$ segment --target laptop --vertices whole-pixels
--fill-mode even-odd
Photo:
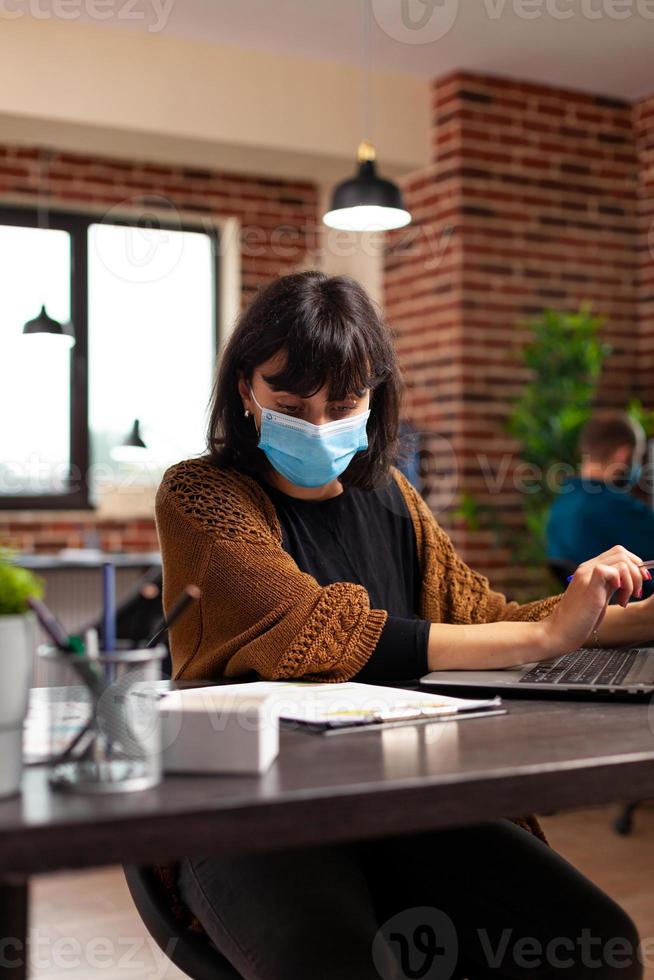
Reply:
[[[583,648],[559,657],[495,670],[440,670],[431,672],[420,678],[420,684],[444,689],[455,688],[477,692],[482,689],[502,692],[506,694],[534,693],[565,696],[576,695],[592,695],[637,697],[650,696],[654,691],[654,647],[623,648]]]

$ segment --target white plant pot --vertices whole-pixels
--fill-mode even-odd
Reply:
[[[0,616],[0,798],[19,793],[23,768],[22,757],[23,723],[28,710],[29,691],[33,681],[33,676],[36,634],[36,620],[32,613],[22,615]]]

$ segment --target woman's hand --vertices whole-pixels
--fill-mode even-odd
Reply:
[[[570,583],[553,613],[542,621],[545,648],[549,656],[560,655],[574,650],[584,645],[601,623],[612,594],[618,591],[618,602],[625,608],[632,596],[637,597],[641,594],[643,578],[651,578],[650,573],[637,567],[642,561],[640,557],[621,546],[617,546],[578,566]]]
[[[610,598],[617,591],[619,604],[626,607],[631,596],[640,597],[643,585],[643,578],[652,578],[647,570],[638,568],[643,560],[620,544],[608,551],[579,565],[554,612],[541,622],[545,632],[545,648],[550,656],[568,653],[584,645],[601,623]]]

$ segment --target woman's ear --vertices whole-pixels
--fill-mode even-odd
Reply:
[[[238,371],[238,391],[243,403],[244,409],[247,410],[252,411],[249,385],[244,376],[242,371]]]

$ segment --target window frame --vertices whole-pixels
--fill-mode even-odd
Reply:
[[[70,457],[69,490],[61,494],[17,495],[0,495],[0,511],[30,510],[41,511],[84,510],[95,511],[96,506],[91,499],[88,479],[91,457],[89,422],[88,375],[88,232],[91,225],[100,223],[130,227],[138,227],[139,216],[112,216],[110,222],[103,213],[50,210],[48,216],[48,230],[62,230],[69,233],[71,245],[71,318],[74,328],[76,341],[71,351],[70,390]],[[213,345],[212,356],[215,363],[220,341],[219,304],[220,286],[220,231],[216,223],[207,228],[207,222],[171,221],[156,213],[157,230],[164,230],[204,234],[211,239],[213,260],[212,265],[211,298],[213,314]],[[1,204],[0,209],[0,225],[9,225],[39,228],[39,214],[36,207],[17,207]]]

